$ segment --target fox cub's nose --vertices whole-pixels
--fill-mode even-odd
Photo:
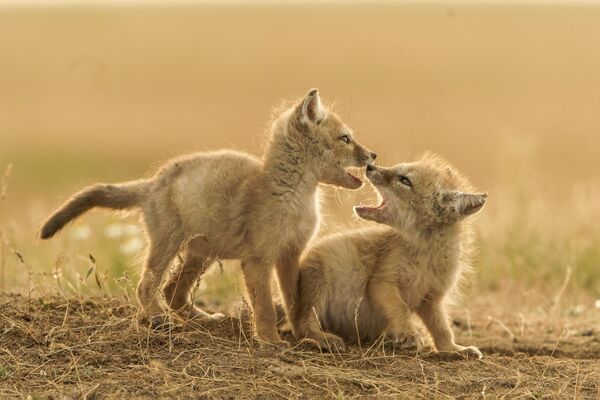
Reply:
[[[372,171],[376,169],[376,167],[374,165],[370,164],[368,164],[366,168],[367,171]]]
[[[372,157],[370,158],[374,161],[377,157],[377,154],[373,152],[372,151],[370,155]]]

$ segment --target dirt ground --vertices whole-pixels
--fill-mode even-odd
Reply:
[[[28,300],[25,296],[0,295],[0,398],[265,398],[353,398],[357,397],[440,398],[598,398],[600,393],[600,311],[591,308],[561,317],[549,318],[546,312],[532,311],[529,316],[507,310],[492,317],[485,313],[476,311],[488,308],[485,299],[469,307],[468,317],[453,320],[458,343],[479,346],[484,354],[483,360],[443,357],[430,353],[401,352],[386,345],[352,345],[346,354],[318,353],[287,335],[293,346],[285,350],[261,346],[252,339],[247,330],[247,318],[232,318],[198,327],[176,325],[171,329],[151,330],[136,323],[135,308],[121,300],[44,298]]]

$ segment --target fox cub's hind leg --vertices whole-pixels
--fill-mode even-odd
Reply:
[[[334,352],[343,352],[347,349],[344,340],[340,337],[334,334],[323,331],[323,330],[312,307],[301,307],[298,311],[296,326],[296,336],[301,339],[307,339],[309,344],[311,344],[319,350]]]
[[[159,242],[152,240],[147,258],[138,287],[138,298],[141,307],[140,318],[142,322],[150,321],[154,325],[160,325],[166,320],[159,318],[163,311],[160,300],[160,285],[162,281],[164,273],[177,253],[179,243],[166,240]]]
[[[181,318],[198,320],[207,319],[221,319],[225,317],[222,313],[210,314],[195,306],[191,297],[191,292],[194,285],[197,280],[206,270],[212,261],[209,257],[208,239],[202,235],[194,235],[186,240],[181,244],[178,256],[173,262],[173,269],[163,288],[165,299],[169,307]]]
[[[320,296],[320,282],[324,281],[320,268],[306,268],[299,274],[298,285],[297,302],[291,311],[289,317],[293,326],[295,336],[299,339],[307,339],[308,343],[319,349],[333,352],[338,351],[343,352],[346,348],[344,340],[340,337],[331,333],[324,332],[318,318],[315,306],[315,302]]]

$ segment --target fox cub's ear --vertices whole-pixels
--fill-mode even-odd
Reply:
[[[311,89],[308,94],[305,98],[302,103],[301,112],[301,121],[305,123],[313,123],[317,124],[325,117],[325,112],[322,106],[320,99],[319,94],[317,89]]]
[[[477,212],[482,208],[485,203],[487,197],[487,193],[481,193],[477,194],[458,192],[452,192],[448,198],[450,202],[452,207],[458,215],[465,217],[473,214]]]

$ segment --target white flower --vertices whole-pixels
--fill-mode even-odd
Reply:
[[[120,251],[124,254],[130,254],[135,253],[141,250],[142,249],[144,244],[142,240],[138,237],[133,237],[119,247]]]
[[[112,224],[108,226],[107,226],[104,231],[106,237],[113,239],[120,238],[124,233],[123,225],[121,224]]]
[[[76,240],[84,240],[89,238],[91,234],[91,230],[89,226],[85,225],[83,226],[77,227],[76,229],[72,230],[71,237]]]
[[[595,307],[596,309],[600,309],[600,299],[598,300],[596,300],[595,303]]]
[[[123,231],[125,235],[129,235],[132,236],[140,234],[142,230],[141,230],[140,226],[133,224],[126,224],[124,225],[123,226]]]

